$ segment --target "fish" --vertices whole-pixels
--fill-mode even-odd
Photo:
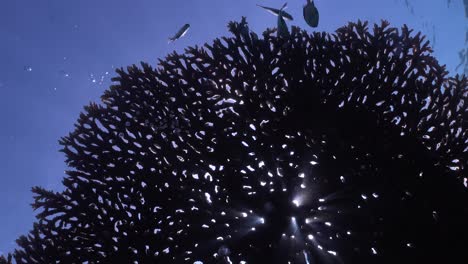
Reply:
[[[283,10],[287,5],[287,3],[285,3],[279,11],[277,23],[277,28],[278,37],[289,37],[289,31],[286,23],[283,17]]]
[[[169,43],[174,41],[182,37],[186,34],[190,27],[190,24],[185,24],[174,36],[169,38]]]
[[[319,20],[319,13],[317,9],[314,4],[313,0],[307,0],[307,4],[303,6],[303,13],[304,19],[309,26],[314,27],[314,28],[318,26]]]
[[[280,12],[280,10],[278,9],[268,7],[260,5],[257,4],[257,6],[262,8],[266,10],[277,17]],[[282,16],[285,20],[292,21],[293,19],[293,17],[288,13],[284,11],[282,11]]]

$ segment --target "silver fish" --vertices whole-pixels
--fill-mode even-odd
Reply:
[[[279,11],[279,13],[277,23],[278,36],[283,37],[289,37],[290,34],[286,23],[283,17],[283,10],[287,5],[287,3],[285,3]]]
[[[169,43],[174,41],[182,37],[186,34],[190,27],[190,24],[185,24],[173,37],[169,38]]]
[[[313,0],[307,0],[307,4],[303,7],[303,13],[304,19],[309,26],[313,27],[317,27],[319,22],[319,13],[317,9],[314,4]]]
[[[257,4],[257,6],[262,8],[266,10],[272,14],[276,16],[278,16],[281,10],[264,6],[260,5]],[[282,16],[285,20],[289,20],[289,21],[293,20],[293,17],[288,13],[284,11],[282,11]]]

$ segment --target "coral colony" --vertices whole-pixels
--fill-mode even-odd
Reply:
[[[464,76],[452,78],[431,54],[431,48],[420,34],[414,34],[405,26],[400,29],[390,27],[385,21],[369,30],[366,22],[351,23],[330,34],[316,32],[311,35],[293,26],[289,36],[276,37],[275,30],[267,30],[260,39],[245,30],[246,23],[229,24],[233,37],[224,37],[204,46],[188,48],[183,54],[171,53],[154,68],[145,63],[119,70],[113,86],[102,95],[102,105],[90,104],[80,116],[74,131],[60,141],[70,169],[63,181],[66,190],[56,193],[36,187],[34,207],[39,213],[33,231],[17,240],[18,248],[0,263],[146,263],[449,263],[464,259],[468,243],[467,176],[468,125],[466,118],[467,111],[468,79]]]

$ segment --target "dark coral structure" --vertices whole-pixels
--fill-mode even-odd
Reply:
[[[273,30],[267,30],[261,39],[246,29],[246,24],[230,23],[230,29],[234,36],[218,39],[202,48],[189,48],[182,54],[171,54],[155,68],[145,64],[118,71],[115,83],[102,97],[102,105],[90,104],[80,116],[75,130],[61,141],[70,169],[63,181],[66,190],[56,193],[34,187],[34,208],[39,210],[38,219],[29,235],[18,239],[18,249],[11,255],[16,263],[346,263],[451,263],[456,259],[466,259],[465,253],[468,242],[467,167],[468,133],[467,112],[468,80],[464,76],[452,78],[431,54],[431,48],[419,33],[415,35],[405,26],[400,29],[392,28],[385,21],[369,30],[366,22],[351,23],[332,34],[318,33],[309,34],[294,27],[289,38],[276,38]]]

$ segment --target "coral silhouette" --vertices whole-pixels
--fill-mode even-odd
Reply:
[[[294,27],[289,37],[277,38],[271,29],[265,31],[262,39],[246,29],[246,23],[229,23],[233,37],[224,37],[204,46],[187,48],[183,54],[171,53],[155,69],[146,63],[118,70],[114,85],[102,95],[102,105],[91,103],[80,116],[74,131],[60,141],[70,169],[63,181],[65,191],[55,193],[35,186],[33,207],[39,211],[33,231],[17,240],[18,248],[0,263],[157,263],[361,263],[449,263],[463,256],[468,241],[467,170],[468,133],[467,112],[468,79],[464,76],[451,77],[431,54],[431,49],[420,33],[414,35],[405,25],[400,29],[392,28],[385,21],[369,30],[367,23],[359,21],[338,29],[332,34],[315,32],[311,34]]]

